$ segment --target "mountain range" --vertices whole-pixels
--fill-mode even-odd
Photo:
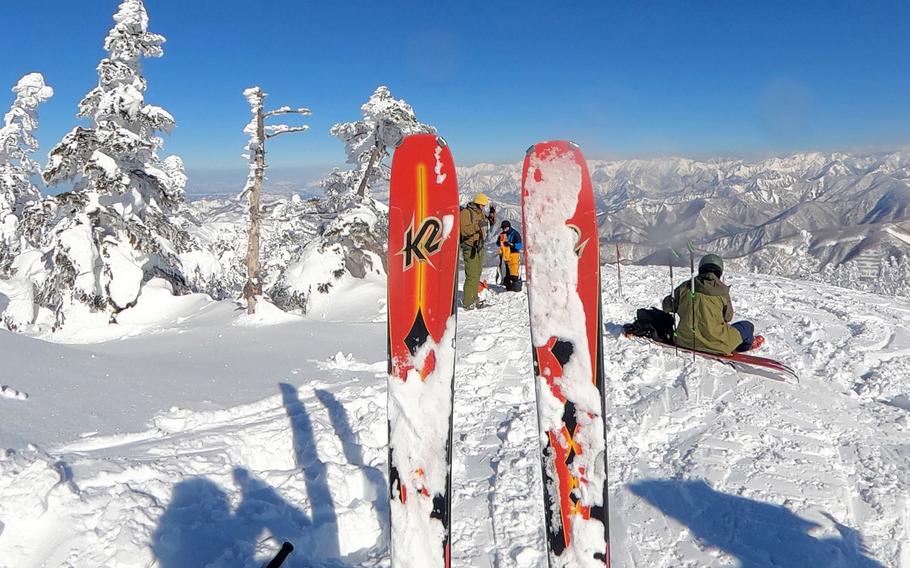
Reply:
[[[614,161],[588,160],[600,216],[600,232],[606,261],[615,259],[613,243],[619,243],[623,260],[640,264],[666,264],[669,246],[683,252],[690,239],[698,251],[713,251],[743,266],[760,270],[799,255],[817,269],[854,260],[869,277],[882,259],[903,257],[910,248],[910,150],[863,155],[840,152],[826,153],[814,152],[757,161],[734,159],[697,160],[684,158],[641,159]],[[498,205],[505,218],[519,219],[521,163],[501,165],[483,164],[458,168],[460,190],[464,198],[481,191],[487,193]]]

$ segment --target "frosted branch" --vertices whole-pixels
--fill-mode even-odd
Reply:
[[[285,106],[265,113],[265,117],[277,116],[287,114],[296,114],[306,116],[313,114],[308,108],[300,107],[302,108],[293,109],[289,106]]]
[[[309,125],[297,126],[292,127],[287,125],[266,126],[267,133],[265,138],[270,139],[283,134],[305,131],[309,129]]]

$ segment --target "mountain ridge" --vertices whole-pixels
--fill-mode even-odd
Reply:
[[[701,250],[710,250],[739,261],[743,266],[761,271],[769,263],[748,257],[759,251],[782,251],[803,247],[820,269],[829,264],[838,265],[863,255],[881,260],[904,257],[910,249],[906,241],[894,235],[910,233],[910,149],[870,154],[853,154],[846,152],[807,152],[755,161],[727,158],[701,160],[679,157],[618,160],[587,160],[600,211],[601,241],[623,245],[625,261],[647,264],[666,261],[662,252],[671,246],[684,248],[689,239]],[[482,191],[504,206],[507,217],[514,218],[519,201],[521,167],[519,162],[511,164],[481,164],[457,167],[463,197]]]

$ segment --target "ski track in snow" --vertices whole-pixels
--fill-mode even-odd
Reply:
[[[615,273],[604,270],[604,309],[612,559],[614,567],[799,567],[910,566],[910,302],[814,284],[753,275],[730,275],[736,317],[752,319],[768,341],[758,354],[782,360],[797,369],[802,383],[796,387],[736,373],[728,367],[617,336],[637,308],[657,304],[669,288],[665,269],[623,266],[623,299],[615,293]],[[350,344],[299,346],[302,368],[277,376],[270,389],[248,403],[209,410],[159,409],[145,431],[129,433],[95,420],[91,433],[58,443],[0,451],[0,566],[259,566],[287,539],[297,546],[286,567],[388,566],[386,387],[383,344],[357,351],[363,326],[376,326],[368,337],[381,337],[384,322],[351,324]],[[491,308],[458,313],[454,450],[452,565],[501,568],[545,566],[540,473],[526,294],[498,293]],[[4,420],[5,410],[43,403],[38,395],[24,400],[0,398],[0,433],[15,431],[11,439],[28,439],[29,426]],[[24,337],[0,335],[0,355],[16,356]],[[269,333],[298,333],[320,323],[311,321],[270,328]],[[161,341],[161,331],[130,339],[135,350]],[[104,395],[104,368],[82,385]],[[30,378],[13,376],[16,387],[37,395]],[[203,329],[180,335],[205,344]],[[115,365],[116,359],[98,356],[94,366]],[[70,346],[43,346],[70,354]]]

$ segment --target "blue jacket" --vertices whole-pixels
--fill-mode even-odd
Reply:
[[[510,247],[511,252],[517,252],[522,250],[522,241],[521,234],[517,230],[512,227],[511,226],[508,230],[501,233],[506,235],[506,239]]]

